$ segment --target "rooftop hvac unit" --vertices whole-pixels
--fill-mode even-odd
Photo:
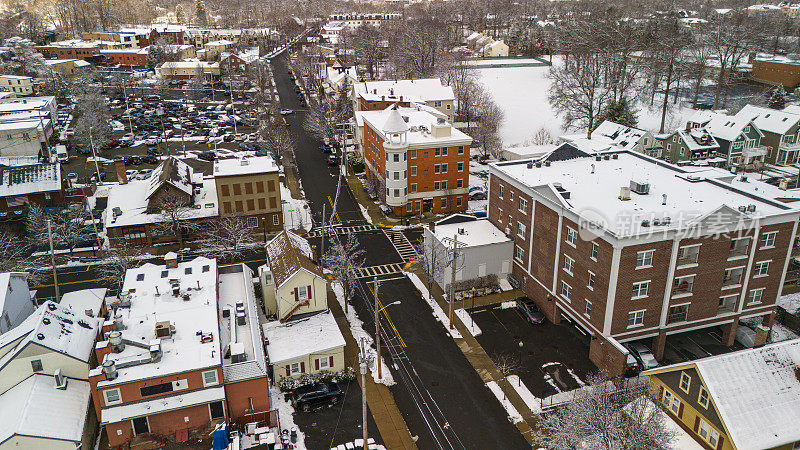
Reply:
[[[118,353],[124,350],[125,346],[123,340],[121,331],[111,331],[109,334],[109,344],[110,342],[112,352]]]
[[[533,167],[533,163],[529,161],[526,165],[526,166],[528,169],[532,169]]]
[[[117,373],[115,361],[110,359],[108,359],[103,362],[102,367],[102,372],[105,376],[106,380],[112,381],[117,377]]]
[[[650,187],[649,183],[642,182],[638,182],[631,180],[629,184],[630,186],[630,191],[641,195],[645,195],[649,193]]]
[[[648,220],[644,220],[641,222],[641,226],[644,227],[650,227],[650,221]]]
[[[231,362],[236,363],[243,362],[247,360],[247,356],[245,350],[244,344],[240,342],[235,342],[230,344],[230,348]]]
[[[162,321],[156,323],[155,328],[155,333],[156,337],[161,338],[171,337],[175,331],[175,326],[171,325],[169,321]]]
[[[738,209],[738,211],[743,213],[747,212],[747,207],[745,206],[739,206]]]
[[[544,160],[544,164],[546,167],[550,167],[551,163],[551,161],[547,160],[545,162]]]
[[[619,200],[626,201],[630,200],[630,188],[624,186],[620,188],[620,191]]]

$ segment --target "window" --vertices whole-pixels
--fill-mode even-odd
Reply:
[[[121,403],[121,396],[120,391],[117,387],[113,389],[108,389],[103,391],[103,395],[105,404],[107,406],[113,405]]]
[[[464,146],[459,146],[458,149],[458,155],[460,155],[464,154]],[[449,110],[449,106],[448,104],[448,108]]]
[[[632,299],[638,299],[647,297],[649,288],[649,281],[644,281],[642,282],[638,282],[633,284],[632,295]]]
[[[698,402],[701,405],[706,408],[708,408],[709,401],[709,397],[708,393],[705,388],[701,386],[699,389]]]
[[[411,183],[410,186],[410,192],[413,193],[417,192],[417,184],[415,183]]]
[[[330,366],[330,358],[328,357],[324,357],[322,358],[317,358],[316,366],[321,370],[324,369],[328,369]]]
[[[678,252],[677,263],[679,266],[681,265],[697,263],[699,254],[700,245],[694,245],[688,246],[680,247]]]
[[[308,300],[310,298],[310,294],[311,286],[304,286],[306,287],[302,287],[296,288],[297,296],[297,300],[300,301]]]
[[[498,221],[502,223],[503,217],[503,212],[502,208],[498,208]]]
[[[761,238],[760,245],[760,249],[770,248],[774,247],[775,239],[777,232],[770,232],[768,233],[764,233]]]
[[[591,312],[592,304],[589,300],[585,300],[585,305],[584,314],[585,316],[589,317],[591,316]]]
[[[747,238],[732,239],[728,258],[746,256],[748,251],[749,245],[749,237],[745,237]]]
[[[435,174],[439,174],[441,169],[441,166],[438,164],[437,163],[434,167],[434,172]]]
[[[724,274],[723,283],[723,287],[737,286],[741,284],[742,276],[744,271],[744,267],[737,267],[735,268],[729,268],[725,270]]]
[[[229,188],[229,186],[227,185],[221,185],[221,190],[222,196],[226,197],[230,195]]]
[[[457,182],[457,188],[462,188],[463,186],[463,179],[458,179]]]
[[[447,147],[443,147],[442,150],[442,156],[447,156],[448,154],[448,149]]]
[[[417,174],[417,166],[409,166],[410,176],[416,176]]]
[[[522,212],[526,212],[527,210],[527,200],[522,198],[519,198],[519,210]]]
[[[457,207],[461,207],[463,203],[463,199],[460,195],[459,197],[456,197],[456,205]]]
[[[567,229],[566,242],[574,247],[575,245],[576,247],[577,239],[577,231],[569,227],[567,227]]]
[[[290,375],[301,373],[301,370],[300,363],[293,363],[288,366],[289,368]]]
[[[596,242],[592,242],[592,246],[590,256],[593,260],[597,261],[599,250],[599,246]]]
[[[574,259],[573,259],[566,255],[564,255],[564,264],[563,269],[568,273],[573,276],[574,266]]]
[[[502,199],[503,197],[504,191],[504,187],[505,186],[501,185],[499,187],[499,198]]]
[[[758,289],[753,289],[749,291],[746,304],[748,305],[759,304],[762,302],[762,298],[765,288],[756,288]]]
[[[400,172],[393,172],[393,179],[395,180],[399,180],[400,178]]]
[[[681,373],[680,384],[680,389],[687,393],[688,393],[690,388],[691,378],[687,373],[683,372]]]
[[[447,173],[447,167],[448,165],[446,163],[441,165],[441,173]]]
[[[33,372],[39,372],[43,370],[43,366],[41,360],[39,359],[35,359],[37,360],[32,360],[30,361]]]
[[[399,162],[399,156],[401,155],[397,154],[393,154],[393,162]]]
[[[457,164],[457,168],[458,172],[463,172],[463,168],[464,166],[463,162],[458,162]]]
[[[637,253],[636,266],[637,269],[642,268],[651,267],[653,258],[654,250],[647,250],[645,251],[641,251]]]
[[[141,273],[143,274],[137,274],[136,280],[139,281],[144,281],[145,275],[145,274]]]
[[[442,197],[441,200],[441,208],[447,208],[447,197]]]
[[[278,214],[274,214],[273,217],[273,225],[279,225],[279,216]]]
[[[441,107],[441,101],[434,101],[434,107]]]
[[[627,327],[630,328],[644,325],[643,324],[643,319],[645,310],[635,311],[629,312],[628,317]]]
[[[754,267],[753,274],[754,277],[762,277],[767,275],[770,262],[771,261],[760,261],[762,262],[757,262]]]
[[[185,270],[185,274],[188,275],[192,274],[192,267],[186,267]]]
[[[672,323],[684,322],[687,321],[689,304],[685,304],[679,305],[669,307],[667,323],[671,324]]]
[[[441,152],[440,148],[434,148],[434,155],[436,156],[440,156]]]
[[[408,150],[407,155],[408,153],[408,158],[413,159],[415,159],[417,156],[417,150]]]
[[[224,417],[224,409],[222,401],[217,401],[209,404],[209,408],[211,419],[219,419]]]
[[[562,281],[561,294],[567,301],[571,301],[572,294],[572,290],[571,286],[566,283]]]
[[[520,237],[524,239],[526,236],[526,227],[524,223],[518,222],[517,236]]]
[[[693,290],[693,282],[696,275],[687,275],[689,276],[676,277],[673,284],[673,290],[672,295],[690,294]]]
[[[440,188],[440,183],[439,181],[435,181],[434,184],[434,190],[439,190]]]
[[[218,381],[217,370],[210,370],[202,372],[203,385],[204,387],[217,385]]]
[[[525,253],[523,249],[519,246],[515,246],[515,254],[514,256],[515,260],[516,260],[520,262],[524,262],[524,257]]]
[[[698,434],[705,440],[709,442],[715,449],[719,440],[719,433],[715,430],[704,420],[700,419],[698,430]]]
[[[592,290],[593,290],[595,282],[595,274],[590,271],[588,273],[587,287]]]
[[[394,189],[394,197],[398,197],[400,196],[399,191],[399,189]]]

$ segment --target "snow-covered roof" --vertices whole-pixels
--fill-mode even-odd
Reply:
[[[703,127],[696,127],[689,130],[683,129],[676,130],[676,132],[690,151],[711,150],[719,148],[719,144],[707,129]]]
[[[61,297],[60,304],[69,309],[75,311],[84,312],[91,311],[93,317],[98,317],[108,291],[108,288],[92,288],[64,293]]]
[[[12,327],[25,319],[25,311],[30,312],[33,310],[27,282],[27,272],[4,272],[0,274],[0,316],[7,315]],[[24,293],[14,292],[14,289],[24,290]]]
[[[215,62],[211,62],[196,60],[186,60],[182,61],[166,62],[159,67],[160,70],[189,69],[193,69],[197,68],[206,69],[215,69],[219,68],[219,63]]]
[[[513,181],[539,193],[558,205],[618,236],[626,236],[692,227],[709,215],[719,213],[735,222],[741,219],[745,221],[779,215],[797,215],[795,209],[767,198],[750,195],[718,181],[692,176],[691,172],[635,152],[624,151],[616,153],[617,157],[598,161],[593,157],[577,157],[537,167],[526,160],[491,163],[490,168],[499,176]],[[629,187],[630,183],[649,184],[649,194],[630,193],[630,200],[624,201],[619,199],[621,187]],[[640,226],[642,222],[654,223],[655,219],[660,220],[670,217],[669,225]],[[739,206],[755,205],[754,213],[738,213]],[[558,192],[569,193],[568,200]],[[663,194],[667,195],[667,203],[663,204]]]
[[[706,128],[715,138],[730,141],[736,140],[744,131],[745,127],[751,125],[752,121],[750,117],[740,116],[731,116],[723,114],[717,114],[707,123]]]
[[[101,424],[115,423],[140,417],[163,413],[174,410],[183,409],[198,405],[206,404],[225,399],[224,387],[221,386],[197,390],[181,394],[165,396],[142,402],[130,403],[104,408],[101,413]]]
[[[339,87],[344,81],[346,77],[352,82],[356,82],[358,78],[356,68],[352,66],[346,68],[339,66],[332,66],[326,67],[326,77],[329,84]]]
[[[267,260],[274,279],[276,288],[280,288],[287,280],[300,270],[305,270],[312,274],[322,278],[323,274],[313,262],[309,244],[305,239],[289,231],[283,231],[267,243],[266,248]]]
[[[54,377],[42,374],[34,374],[0,395],[0,444],[17,435],[21,435],[60,441],[70,441],[77,445],[81,444],[90,397],[90,386],[87,381],[72,379],[68,380],[66,389],[55,389]]]
[[[149,199],[163,184],[168,184],[187,194],[191,195],[194,183],[198,182],[198,177],[195,173],[193,168],[183,161],[175,157],[169,157],[156,167],[149,178],[149,187],[146,197]]]
[[[434,101],[454,100],[455,96],[453,90],[450,86],[442,85],[441,79],[436,78],[423,79],[389,80],[363,82],[353,84],[356,95],[368,101],[399,101],[399,97],[402,96],[404,101],[429,102]]]
[[[261,377],[267,377],[267,368],[263,345],[262,332],[257,311],[257,304],[254,291],[252,270],[244,264],[220,267],[219,282],[219,309],[218,313],[220,332],[220,347],[224,349],[238,343],[246,356],[244,361],[238,362],[233,362],[229,355],[223,358],[223,378],[225,382],[234,382]],[[244,307],[245,322],[242,326],[237,323],[237,306],[240,302]],[[230,315],[226,318],[223,313],[225,309],[230,309]]]
[[[747,104],[736,114],[737,118],[741,116],[744,120],[752,120],[755,125],[761,130],[782,135],[789,131],[790,128],[800,122],[800,114],[792,113],[792,109],[786,110],[779,110]]]
[[[32,77],[28,76],[23,76],[7,74],[0,74],[0,78],[16,80],[20,80],[20,81],[24,80],[28,81],[32,81]]]
[[[360,115],[361,119],[367,124],[382,138],[386,140],[389,134],[401,132],[403,127],[408,129],[405,138],[411,148],[427,148],[441,146],[470,145],[473,139],[445,121],[446,126],[450,128],[449,135],[436,137],[431,132],[433,126],[441,117],[436,116],[425,110],[413,107],[398,107],[397,109],[391,108],[380,111],[363,111]],[[388,126],[390,131],[386,131]]]
[[[265,336],[268,340],[267,351],[271,364],[278,364],[312,354],[327,352],[345,346],[345,340],[332,313],[328,310],[317,314],[286,322],[272,321],[263,325]]]
[[[593,139],[600,137],[607,138],[611,144],[623,149],[633,149],[636,144],[644,137],[648,134],[647,131],[605,120],[593,131],[592,136]]]
[[[0,348],[11,348],[0,359],[0,369],[4,366],[29,344],[34,344],[87,363],[90,358],[100,324],[98,319],[91,317],[80,311],[73,311],[52,301],[48,301],[38,307],[34,313],[9,332],[0,335]]]
[[[217,318],[217,267],[216,260],[203,257],[198,257],[190,261],[181,262],[174,268],[148,263],[140,267],[127,270],[121,292],[130,294],[130,307],[120,307],[117,312],[121,315],[123,324],[122,337],[127,340],[145,344],[157,339],[155,327],[158,322],[168,322],[176,328],[171,338],[160,340],[162,354],[159,362],[150,362],[117,368],[118,377],[111,381],[105,380],[98,382],[100,386],[114,385],[182,372],[197,370],[221,365],[222,358],[219,337],[219,326]],[[130,361],[150,360],[150,349],[126,344],[120,353],[109,353],[104,357],[120,363]],[[211,333],[213,339],[203,343],[197,332]],[[173,286],[178,286],[179,295],[174,295]],[[99,367],[92,371],[99,374]],[[104,341],[97,346],[109,344]]]
[[[227,46],[235,45],[233,44],[235,43],[229,40],[222,39],[220,40],[211,41],[205,44],[206,47]]]
[[[250,156],[244,156],[237,158],[217,159],[214,163],[214,176],[227,176],[246,175],[277,172],[279,169],[271,156],[262,156],[258,157]]]
[[[741,449],[774,448],[800,440],[800,379],[797,374],[800,369],[800,338],[755,348],[738,351],[656,369],[662,371],[690,364],[695,366],[703,381],[734,445]]]
[[[464,248],[477,247],[501,243],[511,242],[511,240],[499,229],[488,220],[482,219],[455,223],[451,223],[440,225],[436,225],[433,232],[437,240],[443,243],[447,247],[452,248],[453,243],[456,236],[458,241],[458,248]]]

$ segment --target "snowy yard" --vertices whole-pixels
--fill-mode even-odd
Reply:
[[[286,187],[284,183],[280,183],[281,199],[283,204],[284,228],[287,230],[293,230],[301,227],[307,231],[313,229],[313,221],[311,217],[310,209],[305,199],[296,199],[292,197],[290,190]]]
[[[499,133],[505,147],[528,145],[536,132],[541,128],[547,129],[555,139],[564,133],[562,126],[562,120],[553,109],[548,100],[548,94],[552,83],[548,76],[551,67],[511,67],[478,70],[478,78],[494,99],[505,115]],[[657,98],[653,110],[647,105],[638,105],[639,128],[658,133],[660,125],[660,106]],[[668,114],[665,129],[674,129],[694,113],[693,109],[686,107],[678,107]],[[560,62],[560,58],[554,57],[553,63],[556,67]]]
[[[282,429],[286,430],[297,429],[297,441],[294,448],[298,450],[305,450],[306,448],[304,441],[305,435],[295,424],[293,418],[295,411],[290,402],[286,400],[283,392],[275,386],[270,386],[270,405],[274,408],[278,410],[280,424]]]

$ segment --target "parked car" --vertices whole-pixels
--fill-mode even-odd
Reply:
[[[543,314],[533,300],[527,297],[520,297],[515,300],[517,308],[530,324],[541,324],[545,319]]]
[[[469,194],[469,200],[485,200],[488,198],[486,193],[487,192],[483,191],[478,190],[480,191],[474,191]]]
[[[78,180],[78,175],[75,173],[70,173],[67,175],[67,179],[71,182],[69,183],[76,183]]]
[[[198,154],[198,158],[203,160],[210,161],[214,161],[216,158],[216,154],[212,151],[205,151]]]
[[[280,112],[281,115],[289,115],[293,113],[294,113],[294,111],[290,109],[282,109]]]
[[[95,171],[90,177],[90,182],[92,182],[96,183],[98,180],[97,174]],[[107,177],[105,172],[100,172],[100,180],[105,181]]]
[[[639,364],[642,371],[658,367],[659,363],[658,362],[648,347],[640,342],[626,344],[626,346]]]
[[[158,164],[159,160],[157,156],[151,155],[146,155],[141,157],[141,161],[144,163],[149,164]],[[150,169],[146,169],[144,170],[148,170]]]
[[[626,377],[632,377],[636,376],[640,373],[640,369],[638,361],[633,355],[632,353],[628,353],[626,361],[625,374]]]
[[[147,154],[149,155],[156,156],[160,156],[161,154],[160,150],[158,148],[154,148],[152,147],[147,149]]]
[[[124,161],[126,165],[138,165],[142,164],[142,158],[139,156],[134,156],[128,156],[124,157]]]
[[[343,399],[344,395],[337,383],[312,383],[294,389],[290,392],[290,396],[292,404],[295,408],[307,412],[314,408],[333,405],[338,403]]]
[[[258,150],[255,152],[255,156],[269,156],[269,152],[266,150]]]
[[[335,166],[338,164],[336,156],[332,155],[331,155],[327,157],[328,161],[328,165],[331,166]]]

